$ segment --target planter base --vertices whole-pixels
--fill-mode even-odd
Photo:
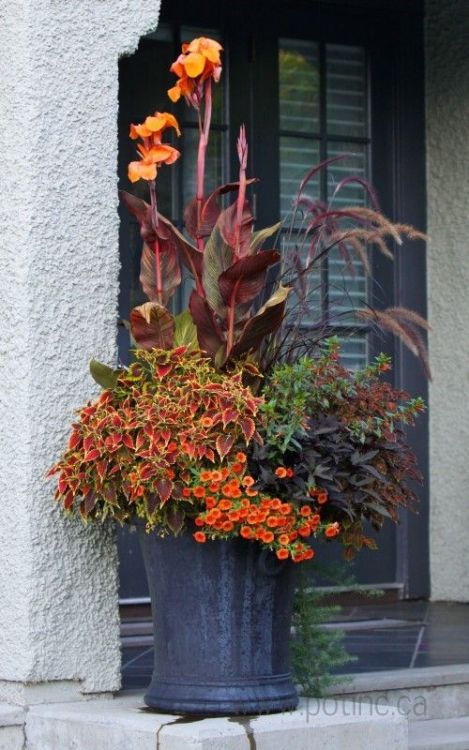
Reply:
[[[290,674],[286,674],[253,679],[239,680],[200,685],[182,682],[178,683],[154,680],[143,698],[147,706],[168,713],[202,715],[242,715],[255,713],[259,714],[291,710],[298,706],[298,695],[292,683]]]

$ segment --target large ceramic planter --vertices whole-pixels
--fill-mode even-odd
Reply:
[[[294,709],[298,700],[289,669],[289,644],[294,582],[294,563],[279,562],[273,553],[264,551],[257,544],[240,539],[225,541],[209,541],[204,544],[195,543],[190,530],[175,538],[171,536],[161,538],[156,533],[146,534],[141,527],[140,535],[152,604],[155,645],[155,662],[152,682],[145,696],[145,704],[163,712],[205,714],[235,714],[270,712]]]

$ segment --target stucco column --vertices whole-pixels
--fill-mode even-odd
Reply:
[[[92,355],[112,363],[114,357],[118,282],[117,152],[118,56],[134,50],[141,35],[157,26],[159,0],[77,0],[0,0],[0,506],[0,699],[27,702],[114,690],[121,684],[117,598],[117,558],[111,530],[82,527],[79,522],[64,520],[51,500],[51,484],[44,483],[44,473],[62,447],[74,409],[95,394],[86,370]]]
[[[432,599],[469,601],[469,262],[469,236],[468,232],[469,194],[469,7],[467,0],[427,0],[427,177],[428,181],[428,281],[429,315],[433,331],[430,338],[431,365],[434,378],[430,391],[431,541]]]

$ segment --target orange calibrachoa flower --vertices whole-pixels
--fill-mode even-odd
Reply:
[[[141,179],[149,181],[154,180],[157,174],[157,167],[161,164],[172,164],[179,158],[180,152],[169,144],[162,143],[162,134],[168,128],[173,128],[179,136],[180,130],[176,118],[169,113],[154,112],[154,115],[148,116],[142,124],[130,125],[130,137],[134,140],[141,138],[143,142],[136,146],[141,160],[130,162],[128,169],[128,177],[131,182],[136,182]]]
[[[174,73],[178,78],[176,85],[168,90],[168,96],[173,102],[177,102],[182,95],[188,103],[198,107],[200,103],[201,94],[200,87],[206,80],[211,79],[215,82],[219,81],[222,69],[220,53],[224,49],[219,42],[205,37],[200,37],[182,45],[182,52],[177,59],[171,66],[170,71]]]
[[[328,525],[325,531],[325,536],[329,538],[332,538],[336,536],[340,533],[340,527],[338,522],[335,522],[335,523]]]
[[[200,503],[196,507],[195,524],[198,530],[193,534],[196,541],[202,529],[206,539],[200,540],[240,537],[247,540],[255,541],[275,552],[280,561],[290,559],[296,563],[311,559],[314,555],[314,551],[305,540],[328,529],[327,536],[339,534],[338,524],[320,524],[320,513],[313,513],[308,505],[299,506],[292,502],[283,502],[278,498],[273,498],[254,492],[254,499],[249,497],[250,488],[255,481],[250,475],[240,476],[239,461],[232,461],[228,466],[220,470],[202,470],[195,474],[192,495],[200,494]],[[199,489],[204,489],[204,483],[208,485],[212,494],[204,499]],[[226,483],[217,482],[213,489],[213,479],[223,477]],[[246,463],[242,462],[243,472],[246,468]]]
[[[280,478],[284,478],[287,477],[287,469],[284,467],[278,467],[275,471],[275,475]]]

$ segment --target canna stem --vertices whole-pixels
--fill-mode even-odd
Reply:
[[[160,247],[157,232],[159,220],[158,219],[156,184],[156,180],[150,180],[150,197],[152,213],[152,222],[155,235],[155,240],[153,246],[154,250],[155,262],[156,300],[159,304],[163,304],[163,291],[161,266]]]
[[[203,130],[201,127],[201,122],[199,117],[199,142],[197,164],[197,191],[196,195],[197,205],[197,217],[198,229],[201,224],[204,193],[206,154],[209,138],[212,113],[212,83],[210,78],[205,81],[205,98],[204,121]],[[204,242],[203,237],[197,236],[197,246],[199,250],[203,252],[204,248]]]

